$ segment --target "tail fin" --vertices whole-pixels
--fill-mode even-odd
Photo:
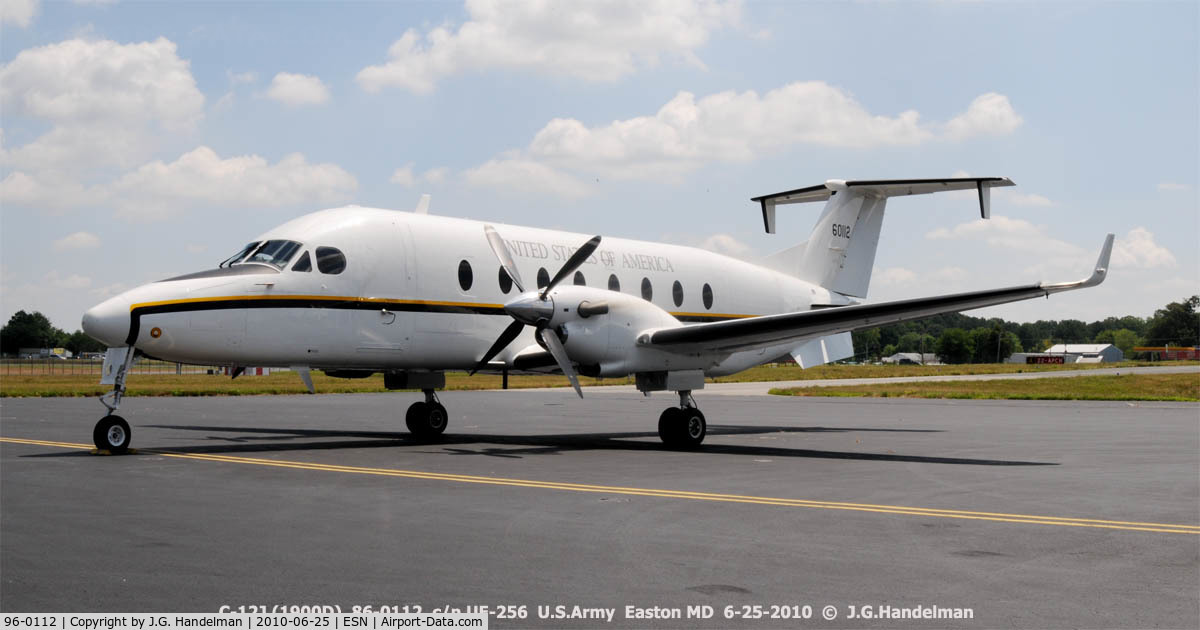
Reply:
[[[807,281],[848,296],[866,297],[888,197],[974,189],[978,191],[981,217],[990,218],[990,188],[1015,185],[1007,178],[987,177],[983,178],[965,178],[849,181],[829,180],[825,184],[753,198],[761,204],[765,229],[769,233],[775,233],[775,208],[779,205],[820,201],[828,201],[808,241],[768,257],[767,264]]]

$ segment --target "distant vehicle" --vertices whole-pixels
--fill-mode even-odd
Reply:
[[[116,414],[136,352],[169,361],[232,366],[234,378],[249,365],[292,368],[312,392],[311,368],[349,379],[383,371],[389,389],[421,389],[426,398],[408,407],[406,425],[416,436],[435,437],[446,429],[448,414],[434,391],[445,386],[444,370],[560,370],[582,397],[576,375],[634,378],[640,392],[675,391],[680,402],[662,412],[657,427],[664,444],[685,447],[699,446],[706,434],[706,420],[690,394],[705,385],[705,377],[729,375],[789,354],[804,368],[854,356],[850,331],[1033,298],[1096,285],[1104,280],[1114,238],[1108,234],[1091,276],[1078,282],[1044,283],[871,304],[854,301],[867,295],[887,198],[959,190],[977,191],[982,218],[990,217],[990,188],[1014,184],[1004,177],[829,182],[751,199],[760,205],[766,231],[774,234],[777,205],[822,201],[827,203],[809,239],[767,258],[764,267],[696,248],[623,239],[595,236],[429,215],[427,196],[412,213],[351,206],[311,213],[268,231],[215,268],[140,286],[93,307],[83,316],[83,330],[109,345],[101,382],[115,387],[100,400],[110,412],[94,426],[95,446],[116,452],[129,448],[130,425]]]

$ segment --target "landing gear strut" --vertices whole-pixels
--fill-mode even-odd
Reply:
[[[664,444],[678,448],[694,448],[701,444],[706,434],[706,420],[704,415],[696,406],[690,390],[682,390],[678,392],[680,400],[680,406],[667,408],[660,416],[658,428],[660,437]]]
[[[113,384],[113,390],[100,397],[100,401],[109,411],[95,426],[93,432],[93,441],[97,449],[119,454],[127,451],[131,440],[131,429],[126,421],[114,413],[119,408],[126,389],[125,380],[137,354],[133,347],[108,348],[102,370],[101,384]]]
[[[448,416],[446,408],[439,402],[434,389],[424,389],[425,401],[413,403],[408,409],[406,415],[406,424],[412,434],[417,437],[426,439],[435,437],[443,433],[448,423]]]

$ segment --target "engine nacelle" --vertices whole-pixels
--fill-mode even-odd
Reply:
[[[709,353],[694,355],[672,353],[637,345],[637,338],[645,331],[682,326],[676,318],[658,306],[635,296],[596,288],[568,286],[551,291],[556,311],[549,324],[565,333],[564,347],[572,361],[579,364],[581,373],[607,377],[618,377],[637,372],[672,370],[706,369],[715,365],[727,355]],[[607,312],[602,308],[601,304],[607,305]],[[580,304],[586,307],[580,312]]]

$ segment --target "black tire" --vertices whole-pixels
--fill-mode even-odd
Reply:
[[[681,408],[671,407],[664,410],[660,416],[658,427],[660,438],[665,445],[672,446],[676,446],[680,442],[682,421],[680,419],[682,412]]]
[[[705,415],[697,408],[689,407],[681,410],[680,409],[678,434],[679,438],[679,445],[685,448],[694,448],[699,446],[705,438],[707,430]]]
[[[93,440],[97,449],[115,454],[127,453],[131,438],[131,430],[127,422],[119,416],[109,415],[103,418],[95,425],[93,433]]]
[[[445,407],[439,403],[417,402],[410,406],[406,414],[406,424],[411,433],[416,437],[427,438],[438,436],[444,432],[448,423],[448,416]]]

